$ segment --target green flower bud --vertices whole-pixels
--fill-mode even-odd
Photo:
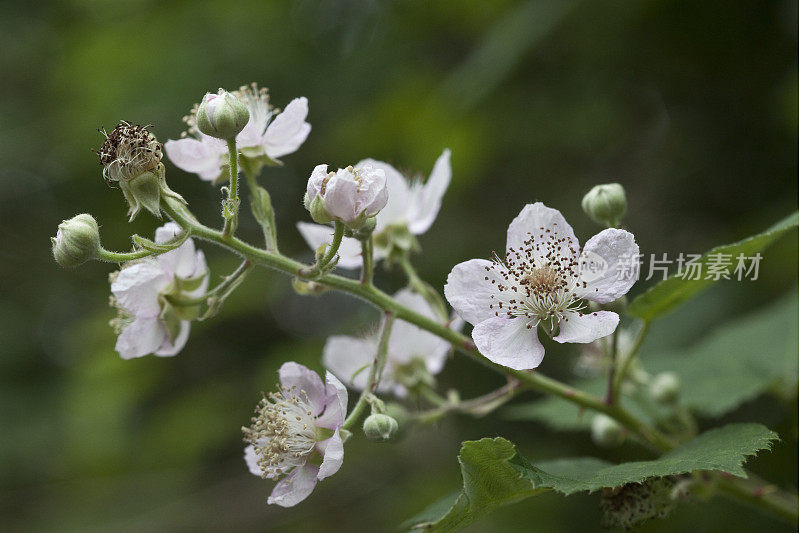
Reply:
[[[196,126],[204,134],[224,140],[233,139],[245,128],[250,118],[248,109],[237,97],[221,88],[217,94],[207,93],[198,108],[196,115]]]
[[[307,193],[304,197],[304,205],[311,215],[312,219],[319,224],[327,224],[334,220],[334,219],[328,212],[326,208],[325,203],[321,196],[316,195],[313,200],[309,201],[309,197]]]
[[[397,421],[390,416],[383,414],[372,414],[365,419],[363,426],[364,433],[368,439],[378,442],[385,442],[394,438],[398,431],[399,427]]]
[[[97,258],[101,249],[98,223],[90,214],[80,214],[70,219],[63,221],[59,226],[55,237],[51,238],[53,255],[59,265],[65,267],[74,267],[86,262]]]
[[[161,218],[160,202],[167,196],[184,203],[183,198],[168,187],[165,178],[165,168],[161,161],[163,154],[161,145],[147,127],[121,122],[110,133],[100,130],[107,137],[97,153],[101,164],[104,168],[103,175],[109,185],[120,188],[129,205],[129,220],[132,221],[143,207],[155,216]]]
[[[581,204],[584,211],[592,220],[602,225],[613,227],[619,226],[626,212],[627,206],[626,196],[624,188],[618,183],[598,185],[591,189],[584,197]]]
[[[681,386],[679,376],[673,372],[663,372],[655,376],[651,381],[649,385],[649,393],[652,399],[660,404],[669,405],[675,403],[679,396]]]
[[[597,414],[593,419],[591,425],[591,435],[593,440],[597,446],[605,448],[615,447],[622,443],[624,437],[622,428],[618,422],[604,414]]]

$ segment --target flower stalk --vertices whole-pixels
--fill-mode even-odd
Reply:
[[[380,380],[386,361],[390,334],[395,317],[394,313],[388,312],[384,312],[384,322],[379,342],[374,361],[370,368],[367,384],[354,407],[343,423],[342,428],[348,431],[359,420]]]
[[[232,138],[227,139],[229,158],[230,179],[229,183],[227,200],[223,202],[223,216],[225,220],[222,233],[224,237],[229,237],[233,235],[238,225],[239,200],[238,193],[238,151],[236,145],[236,140],[233,136]]]

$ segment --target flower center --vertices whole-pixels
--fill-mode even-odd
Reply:
[[[308,455],[312,452],[317,441],[317,435],[313,412],[306,391],[293,389],[284,388],[263,398],[255,410],[256,415],[251,420],[251,427],[242,429],[245,435],[244,441],[254,446],[258,459],[258,464],[266,478],[273,478],[285,473],[297,466],[304,464]]]
[[[122,121],[109,133],[101,128],[100,131],[107,137],[97,152],[101,164],[104,168],[103,173],[105,179],[110,182],[125,180],[130,180],[147,172],[154,172],[161,164],[162,154],[162,146],[148,129],[149,126],[135,125]]]
[[[579,282],[578,273],[577,250],[571,247],[571,243],[567,237],[561,237],[555,223],[552,228],[541,227],[538,232],[530,235],[518,248],[510,247],[503,259],[494,254],[494,263],[485,270],[495,273],[495,280],[486,275],[485,279],[495,285],[499,293],[491,296],[490,308],[495,312],[495,316],[520,317],[528,320],[527,328],[531,329],[543,321],[552,333],[559,319],[567,312],[579,312],[584,305],[574,292]]]

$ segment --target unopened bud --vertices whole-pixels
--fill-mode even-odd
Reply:
[[[600,447],[607,448],[617,446],[622,443],[623,437],[623,430],[618,422],[604,414],[597,414],[593,419],[591,425],[591,436],[596,445]]]
[[[220,88],[217,94],[207,93],[198,108],[196,115],[196,123],[199,130],[206,135],[225,140],[232,139],[242,131],[247,124],[250,117],[248,109],[237,97]]]
[[[618,226],[622,220],[627,210],[627,204],[625,190],[620,184],[615,183],[594,186],[584,197],[581,204],[584,211],[591,219],[600,224],[612,227]]]
[[[64,267],[74,267],[86,262],[97,258],[101,249],[98,224],[90,214],[80,214],[70,219],[63,221],[59,226],[55,237],[51,238],[53,255],[57,263]]]
[[[389,415],[375,413],[366,418],[363,424],[363,431],[368,439],[378,442],[385,442],[394,438],[398,431],[399,427],[397,421]]]
[[[673,372],[663,372],[655,376],[649,384],[649,393],[653,400],[661,404],[668,405],[674,403],[678,398],[681,386],[679,376]]]

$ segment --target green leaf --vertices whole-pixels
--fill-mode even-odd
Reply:
[[[543,462],[533,466],[518,454],[512,462],[526,478],[531,480],[536,488],[548,487],[566,495],[582,491],[592,492],[607,487],[617,487],[628,483],[641,482],[650,478],[682,474],[700,470],[711,470],[724,472],[741,477],[747,477],[742,465],[746,459],[761,450],[768,449],[773,441],[778,439],[778,435],[760,424],[745,423],[728,425],[708,431],[655,460],[633,462],[611,465],[597,459],[583,458],[579,462],[560,460],[556,462]]]
[[[463,483],[462,492],[448,495],[405,523],[403,527],[437,532],[458,531],[499,507],[512,504],[545,491],[553,490],[567,495],[582,491],[592,492],[605,487],[615,487],[652,478],[686,473],[698,470],[717,470],[739,476],[747,476],[742,466],[747,457],[769,447],[771,442],[778,438],[777,434],[758,424],[733,424],[704,433],[656,460],[632,462],[614,465],[600,459],[590,458],[561,459],[532,464],[519,454],[511,442],[502,438],[486,439],[465,442],[459,454]]]
[[[674,274],[672,277],[658,283],[634,299],[627,310],[628,314],[647,320],[651,320],[669,312],[715,282],[713,279],[702,279],[696,280],[684,279]],[[766,248],[773,242],[790,230],[798,226],[798,213],[795,212],[763,232],[732,244],[719,246],[705,253],[697,262],[702,265],[708,264],[710,256],[716,254],[729,254],[733,259],[732,264],[726,271],[731,274],[736,264],[736,257],[741,253],[746,257],[750,257]]]
[[[438,501],[402,525],[404,528],[419,529],[441,532],[459,530],[500,506],[511,504],[531,496],[538,492],[529,480],[525,479],[509,461],[517,455],[515,446],[504,438],[485,438],[479,441],[468,441],[463,443],[458,459],[461,467],[463,482],[463,490],[456,495],[452,494]]]
[[[774,387],[790,388],[797,385],[798,369],[798,296],[794,290],[790,295],[769,306],[723,325],[692,347],[678,351],[654,354],[643,359],[646,368],[653,373],[670,370],[676,372],[681,378],[681,402],[697,413],[708,416],[719,416],[728,412]]]

